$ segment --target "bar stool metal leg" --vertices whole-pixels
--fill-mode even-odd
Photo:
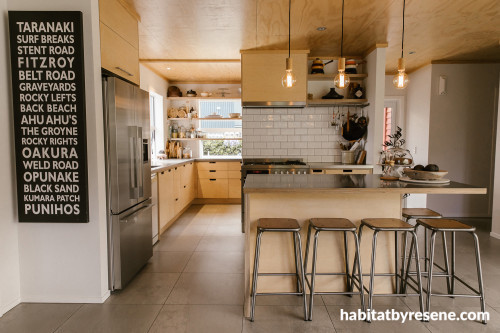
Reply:
[[[344,248],[345,262],[346,282],[346,286],[349,292],[353,291],[352,290],[351,287],[349,271],[349,264],[348,247],[347,232],[345,231],[343,232],[344,240]],[[353,296],[351,295],[350,295],[351,297]]]
[[[480,294],[480,298],[481,312],[485,312],[484,290],[483,289],[482,267],[481,266],[480,254],[479,243],[477,235],[473,232],[472,233],[474,240],[475,247],[476,261],[478,280],[479,290]],[[484,317],[482,323],[486,325],[486,321]]]
[[[258,231],[257,236],[255,252],[254,263],[253,279],[252,283],[251,304],[251,306],[250,321],[254,321],[255,306],[257,289],[258,268],[259,264],[260,246],[261,242],[262,232]]]
[[[405,280],[404,282],[405,272],[405,267],[407,251],[407,236],[408,236],[406,231],[404,231],[403,234],[403,243],[402,247],[403,251],[402,257],[401,272],[401,279],[402,279],[400,287],[400,293],[404,293],[404,286]]]
[[[296,240],[295,239],[295,233],[293,233],[292,238],[293,236],[294,254],[295,265],[296,275],[296,292],[299,293],[300,291],[300,287],[299,268],[298,257]]]
[[[360,257],[359,253],[360,253],[359,251],[355,253],[355,255],[353,265],[353,270],[352,274],[354,275],[355,274],[355,270],[357,267],[357,263],[359,264]],[[361,224],[358,230],[358,241],[359,245],[361,243],[361,239],[363,226]],[[353,290],[354,290],[354,279],[351,279],[351,285],[350,289]],[[364,286],[361,287],[364,288]]]
[[[424,311],[423,294],[422,282],[420,265],[419,256],[418,238],[417,237],[416,230],[414,230],[410,233],[412,233],[412,242],[414,243],[415,247],[415,254],[416,256],[415,261],[417,273],[417,279],[419,290],[419,298],[420,310],[423,314]]]
[[[455,280],[455,232],[452,232],[451,235],[451,246],[452,250],[451,257],[451,275],[452,273],[451,280],[451,294],[454,294]]]
[[[302,292],[304,307],[304,320],[306,321],[308,320],[307,303],[306,297],[305,278],[305,274],[303,262],[302,249],[300,231],[296,231],[298,232],[294,232],[296,239],[298,247],[299,257],[299,266],[301,274],[301,284]]]
[[[316,271],[317,255],[317,251],[318,241],[319,231],[317,230],[314,235],[313,249],[312,268],[311,276],[310,289],[310,296],[309,311],[309,315],[308,320],[311,321],[312,319],[312,313],[313,305],[314,293],[315,283]]]
[[[396,231],[394,232],[395,238],[395,275],[394,273],[395,281],[395,293],[398,293],[399,291],[399,276],[398,278],[399,270],[399,262],[400,258],[399,257],[399,253],[398,232]]]
[[[373,291],[374,277],[375,272],[376,254],[376,250],[378,231],[375,230],[373,236],[372,244],[371,263],[370,275],[369,288],[368,311],[372,310]]]
[[[436,231],[432,231],[431,237],[430,250],[429,264],[428,277],[427,299],[427,304],[426,308],[429,313],[430,311],[430,306],[432,290],[433,265],[434,263],[434,253],[435,245]]]
[[[355,241],[355,255],[356,257],[353,268],[353,275],[357,265],[358,273],[359,271],[360,296],[362,311],[365,312],[364,292],[362,291],[364,290],[363,277],[360,260],[359,259],[359,255],[360,251],[359,242],[358,236],[355,231],[352,231]],[[351,293],[354,289],[352,284],[354,279],[351,279]]]
[[[309,223],[308,229],[306,243],[305,256],[304,263],[304,267],[305,273],[307,270],[308,260],[309,254],[310,238],[312,226]]]
[[[444,232],[442,232],[442,239],[445,264],[445,270],[448,275],[446,278],[447,286],[447,290],[450,295],[451,292],[451,277],[449,265],[449,261],[447,248],[447,244],[446,233]]]

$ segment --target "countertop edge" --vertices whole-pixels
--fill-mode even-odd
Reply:
[[[321,162],[323,163],[318,162],[316,163],[308,163],[309,168],[312,169],[321,169],[325,170],[332,169],[373,169],[375,165],[350,164],[352,165],[344,164],[337,164],[329,163]]]
[[[177,167],[184,165],[191,162],[241,162],[241,159],[235,158],[193,158],[191,159],[180,159],[177,161],[171,159],[167,160],[162,160],[164,161],[168,161],[169,165],[162,165],[155,168],[151,168],[151,174],[154,174],[160,172]],[[163,162],[159,162],[157,163],[161,163]]]
[[[273,193],[282,192],[286,193],[299,192],[325,192],[348,193],[379,193],[422,194],[487,194],[487,188],[432,188],[426,187],[428,188],[276,188],[272,189],[266,188],[259,188],[243,189],[243,194],[254,193]]]

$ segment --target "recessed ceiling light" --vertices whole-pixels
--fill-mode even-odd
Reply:
[[[316,30],[319,31],[325,31],[327,28],[323,26],[318,27]]]
[[[416,53],[416,51],[409,51],[410,56],[411,55]]]
[[[168,70],[171,70],[171,68],[169,67],[165,68]]]

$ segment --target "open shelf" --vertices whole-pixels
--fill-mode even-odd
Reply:
[[[352,106],[368,106],[367,99],[314,99],[312,100],[308,100],[307,102],[308,106],[337,106],[341,105]]]
[[[337,74],[310,74],[306,77],[308,81],[333,81],[336,75]],[[368,77],[368,74],[347,74],[352,81],[361,80]]]
[[[169,120],[231,120],[235,121],[240,120],[241,122],[242,118],[241,117],[239,118],[190,118],[166,118]]]
[[[224,99],[227,100],[238,100],[242,98],[240,97],[213,97],[215,96],[209,97],[201,97],[196,96],[198,97],[167,97],[167,100],[191,100],[206,99],[211,100],[209,99],[216,100]]]
[[[204,140],[202,141],[209,140],[242,140],[242,138],[172,138],[169,140],[174,141],[199,141]]]

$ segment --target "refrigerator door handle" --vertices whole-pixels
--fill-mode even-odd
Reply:
[[[130,169],[130,199],[137,199],[138,197],[137,188],[138,184],[137,177],[137,126],[129,126],[129,145],[130,159],[133,163]]]
[[[138,190],[138,194],[137,198],[143,197],[144,195],[144,177],[143,162],[142,164],[143,158],[143,137],[142,133],[143,129],[142,127],[138,127],[137,134],[137,140],[136,144],[137,150],[138,155],[136,156],[137,166]]]

